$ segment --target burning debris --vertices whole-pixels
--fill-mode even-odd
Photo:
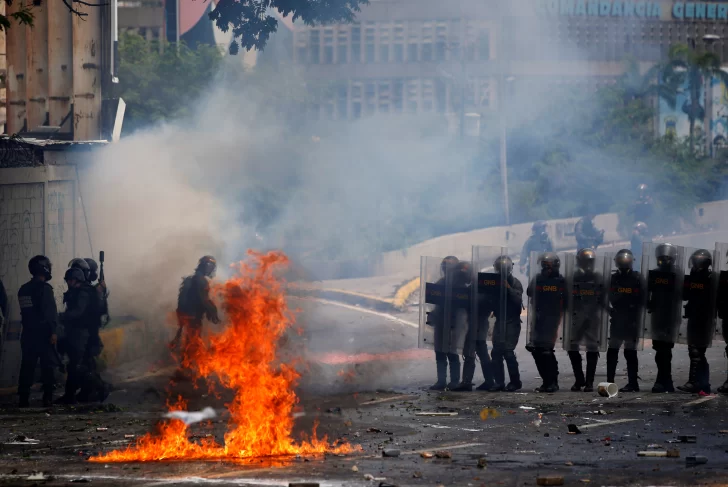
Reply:
[[[277,278],[277,272],[287,264],[287,258],[279,252],[260,254],[250,251],[250,261],[240,263],[237,275],[223,283],[212,285],[212,291],[220,298],[226,317],[226,325],[222,331],[198,338],[196,343],[188,343],[183,354],[182,365],[196,378],[216,378],[222,386],[234,392],[234,398],[226,406],[230,413],[224,445],[217,444],[213,438],[203,438],[197,443],[190,441],[187,423],[180,419],[172,419],[160,424],[155,434],[148,433],[127,449],[114,451],[89,458],[93,462],[112,462],[176,460],[223,459],[234,460],[265,456],[351,452],[354,448],[346,443],[329,444],[326,437],[318,439],[314,428],[311,439],[297,443],[292,437],[294,407],[298,400],[293,390],[300,376],[291,363],[282,363],[277,352],[279,341],[295,321],[286,304],[283,283]],[[174,407],[177,418],[185,407],[184,401],[178,401]]]

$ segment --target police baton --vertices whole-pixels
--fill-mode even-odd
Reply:
[[[104,275],[104,251],[100,251],[99,255],[100,267],[99,279],[100,281],[104,281],[105,280]]]

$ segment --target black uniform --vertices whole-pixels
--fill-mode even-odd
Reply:
[[[511,274],[507,277],[509,286],[507,290],[505,325],[501,324],[503,319],[499,305],[495,306],[493,310],[496,320],[495,330],[493,335],[492,364],[493,375],[496,389],[506,388],[510,390],[519,390],[522,386],[519,370],[519,365],[514,351],[518,343],[521,331],[521,313],[523,302],[523,288],[521,282]],[[509,384],[505,386],[505,379],[504,360],[507,367],[510,380]]]
[[[4,318],[5,323],[9,320],[8,299],[6,291],[4,286],[2,280],[0,280],[0,324],[1,326]]]
[[[646,196],[641,196],[636,199],[632,207],[632,212],[635,222],[645,222],[649,227],[653,227],[654,202],[651,196],[645,195]]]
[[[637,348],[640,338],[640,318],[642,297],[640,277],[638,273],[630,269],[625,271],[616,270],[611,276],[609,300],[611,306],[610,311],[610,326],[609,347],[607,353],[607,382],[614,382],[618,360],[619,349],[624,346],[624,357],[627,363],[628,385],[620,391],[625,392],[635,392],[639,390],[638,383],[638,363]]]
[[[687,392],[696,392],[701,391],[710,394],[709,365],[705,355],[707,349],[711,344],[714,331],[714,321],[712,301],[713,285],[712,272],[708,269],[697,270],[693,269],[685,279],[683,295],[683,300],[688,301],[684,308],[687,321],[687,338],[690,362],[689,377],[688,384],[679,388]]]
[[[206,317],[212,321],[217,321],[218,319],[216,306],[209,297],[209,283],[207,278],[200,271],[183,279],[183,281],[179,291],[177,312],[180,329],[187,329],[188,339],[190,334],[199,334],[201,331],[203,318]]]
[[[549,236],[545,233],[534,234],[530,236],[524,244],[520,257],[519,264],[522,266],[527,264],[526,276],[530,276],[530,256],[531,252],[553,252],[553,244]]]
[[[728,271],[721,271],[719,278],[717,308],[718,316],[722,322],[722,334],[723,338],[726,343],[725,353],[728,355]],[[723,385],[718,388],[717,391],[724,394],[728,393],[728,377]]]
[[[68,402],[75,402],[76,391],[89,379],[89,372],[84,357],[89,339],[90,333],[97,325],[99,317],[99,300],[95,290],[91,285],[84,283],[81,287],[69,289],[64,295],[64,301],[66,309],[62,316],[65,333],[63,341],[63,350],[69,357],[68,370],[64,399]]]
[[[583,217],[576,223],[574,231],[578,249],[592,248],[595,249],[603,243],[603,231],[600,231],[595,227],[591,218]]]
[[[484,383],[477,387],[478,390],[489,390],[493,387],[494,382],[491,358],[488,352],[488,347],[486,342],[489,330],[489,323],[488,318],[491,311],[486,298],[482,296],[477,296],[478,301],[477,306],[479,307],[477,323],[474,322],[474,318],[471,313],[467,313],[468,325],[477,327],[476,337],[474,341],[466,339],[463,351],[464,360],[463,367],[462,384],[454,389],[456,391],[468,391],[472,390],[472,382],[475,370],[475,356],[479,359],[484,379]],[[455,361],[451,360],[451,377],[457,362],[457,354],[445,354],[455,356]]]
[[[675,305],[675,299],[679,299],[676,292],[675,282],[677,276],[673,268],[666,267],[650,270],[648,278],[648,295],[647,308],[650,315],[650,324],[653,350],[655,350],[655,361],[658,371],[653,392],[674,392],[671,370],[672,352],[674,345],[678,309]]]
[[[97,360],[103,349],[103,345],[100,335],[100,330],[102,326],[102,318],[108,314],[108,304],[106,298],[106,293],[104,288],[99,284],[89,286],[95,295],[96,309],[96,316],[90,319],[88,340],[83,354],[82,365],[85,375],[78,398],[82,402],[89,401],[93,392],[97,392],[99,401],[103,402],[108,395],[108,389],[107,385],[103,380],[99,372]]]
[[[566,302],[565,279],[555,270],[552,275],[539,274],[530,284],[527,292],[528,296],[535,299],[535,321],[532,325],[532,337],[528,349],[532,354],[538,370],[543,380],[542,390],[558,390],[558,363],[555,356],[554,349]]]
[[[19,378],[18,393],[22,402],[27,402],[31,387],[34,381],[36,365],[40,361],[44,394],[44,404],[51,400],[54,386],[54,368],[59,365],[58,357],[54,346],[51,342],[51,337],[57,333],[58,323],[57,309],[52,286],[46,282],[37,279],[33,279],[21,287],[18,292],[18,300],[21,312],[22,328],[21,344],[22,354],[21,368]]]

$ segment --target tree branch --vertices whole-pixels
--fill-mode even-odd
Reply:
[[[99,4],[89,3],[85,1],[81,0],[63,0],[63,2],[68,8],[70,12],[82,18],[88,16],[88,13],[82,12],[74,8],[72,4],[77,3],[85,6],[92,7],[98,7],[107,6],[109,3],[103,3]]]

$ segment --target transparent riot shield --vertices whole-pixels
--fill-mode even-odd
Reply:
[[[607,305],[607,288],[605,282],[605,276],[609,276],[609,266],[603,255],[598,255],[593,262],[593,267],[580,267],[575,254],[567,254],[564,272],[566,283],[566,293],[569,297],[563,327],[563,349],[569,351],[585,351],[602,352],[606,351],[607,343],[608,326],[606,309]]]
[[[489,326],[493,326],[492,343],[504,343],[506,339],[508,270],[504,265],[498,272],[494,268],[494,264],[500,257],[507,257],[507,248],[490,246],[472,246],[472,264],[477,277],[473,282],[471,325],[476,327],[476,340],[485,342],[489,333]]]
[[[728,345],[728,243],[722,243],[716,242],[713,257],[713,270],[717,280],[716,299],[717,318],[716,325],[716,336],[721,337]]]
[[[557,343],[562,341],[562,330],[563,316],[568,304],[566,289],[566,282],[562,274],[565,257],[564,253],[556,254],[561,262],[557,271],[549,274],[543,273],[541,261],[544,253],[532,252],[530,258],[532,263],[530,273],[527,293],[529,300],[526,335],[527,347],[554,349]]]
[[[666,243],[652,242],[644,242],[643,248],[641,272],[644,283],[646,295],[645,306],[643,318],[644,337],[657,341],[676,343],[682,318],[682,295],[684,275],[684,248],[679,246]],[[669,256],[662,256],[659,260],[657,253],[663,245],[667,245]]]
[[[693,265],[692,256],[695,252],[702,249],[685,247],[683,258],[684,279],[683,284],[683,307],[678,337],[678,343],[696,347],[711,347],[716,327],[716,303],[718,279],[719,273],[713,271],[713,265],[706,269],[700,270]],[[713,252],[709,250],[711,261],[715,262]]]
[[[470,274],[465,276],[458,270],[462,269],[455,265],[449,265],[441,258],[422,256],[421,261],[421,267],[420,278],[421,286],[419,334],[419,348],[428,348],[440,352],[462,355],[469,330],[468,319],[471,301],[470,297],[471,289],[469,283],[472,278],[472,269],[468,268]]]
[[[639,271],[633,269],[639,268],[641,263],[635,261],[631,269],[623,271],[619,269],[614,261],[615,254],[605,254],[605,264],[609,265],[608,280],[608,299],[607,318],[609,322],[607,348],[631,350],[644,350],[644,337],[643,314],[646,296],[643,280]]]

